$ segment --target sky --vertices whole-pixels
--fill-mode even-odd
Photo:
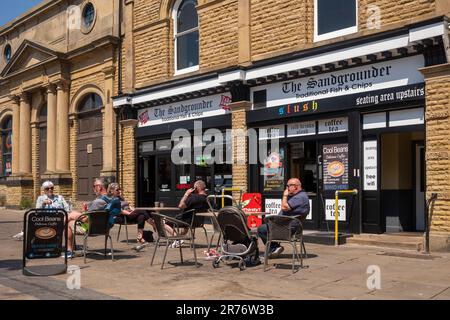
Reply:
[[[42,1],[43,0],[0,0],[0,27],[7,23]]]

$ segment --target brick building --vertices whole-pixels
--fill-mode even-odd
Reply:
[[[125,0],[123,9],[124,33],[120,75],[122,93],[113,98],[120,120],[119,177],[128,199],[139,205],[148,205],[157,200],[174,205],[195,179],[203,178],[211,189],[232,186],[246,191],[262,193],[264,210],[276,210],[288,176],[301,176],[305,190],[309,192],[312,210],[305,227],[309,229],[326,230],[333,219],[332,212],[334,192],[340,189],[358,189],[358,196],[343,197],[339,210],[340,229],[352,233],[378,233],[425,230],[425,201],[434,191],[438,194],[431,227],[432,249],[448,249],[450,231],[449,154],[449,92],[450,82],[448,21],[450,6],[446,0],[411,0],[395,2],[372,0],[307,1],[275,0]],[[210,164],[206,156],[193,154],[190,162],[174,164],[170,154],[176,143],[170,140],[175,129],[184,129],[191,133],[200,130],[193,120],[201,120],[201,132],[214,127],[215,133],[225,138],[219,149],[232,152],[233,163]],[[280,150],[266,149],[264,163],[248,164],[255,150],[250,148],[250,140],[231,138],[225,134],[227,129],[241,129],[242,135],[251,129],[260,141],[279,138]]]
[[[0,122],[1,134],[0,163],[0,195],[8,207],[31,206],[41,193],[40,186],[44,180],[54,181],[56,192],[75,202],[92,198],[92,179],[98,175],[116,177],[115,117],[111,97],[118,94],[118,84],[115,80],[119,39],[119,1],[83,0],[66,1],[58,0],[46,0],[0,28]]]

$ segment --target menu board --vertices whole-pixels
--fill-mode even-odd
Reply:
[[[324,190],[343,190],[349,188],[348,177],[348,144],[332,144],[330,145],[323,145],[323,173],[324,177],[323,182],[324,186]]]

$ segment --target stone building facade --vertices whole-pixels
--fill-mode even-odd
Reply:
[[[101,175],[115,178],[116,174],[116,117],[113,109],[111,97],[118,94],[118,84],[116,80],[119,42],[119,1],[85,0],[64,1],[58,0],[46,0],[0,28],[0,126],[11,121],[12,129],[8,137],[4,134],[1,155],[0,191],[8,207],[22,207],[32,205],[41,191],[42,181],[51,180],[55,185],[55,192],[75,202],[92,198],[92,177]]]
[[[243,191],[263,193],[263,209],[274,208],[289,175],[301,175],[312,200],[312,211],[306,228],[326,230],[331,213],[327,211],[335,190],[354,188],[359,190],[357,197],[344,199],[341,228],[351,233],[424,230],[426,222],[425,201],[434,193],[438,193],[431,222],[432,248],[449,249],[450,221],[449,200],[445,178],[449,169],[447,140],[448,132],[449,33],[448,22],[450,6],[446,0],[412,0],[397,2],[378,0],[343,1],[213,0],[126,0],[124,4],[123,79],[123,94],[114,97],[114,107],[119,110],[122,132],[120,165],[127,168],[121,174],[128,198],[138,205],[147,205],[156,200],[174,204],[194,179],[205,178],[211,189],[231,186]],[[205,165],[204,158],[196,158],[188,165],[174,165],[167,154],[175,145],[169,141],[176,128],[195,132],[194,120],[202,120],[203,129],[215,128],[223,133],[228,129],[256,129],[260,141],[275,136],[281,139],[282,152],[276,155],[278,169],[264,166],[236,164],[229,166]],[[330,164],[333,159],[342,165],[344,173],[330,177],[324,163]],[[243,145],[232,138],[232,150],[242,150],[244,158],[249,159],[248,139]],[[343,152],[330,155],[325,152],[334,148]],[[234,151],[232,158],[241,157]]]

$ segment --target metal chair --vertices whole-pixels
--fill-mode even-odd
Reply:
[[[107,257],[107,243],[108,239],[110,240],[111,252],[112,261],[114,261],[114,251],[113,246],[112,239],[109,233],[111,228],[109,221],[110,214],[106,211],[91,211],[93,212],[88,212],[80,216],[75,222],[75,229],[78,222],[82,221],[84,217],[87,217],[88,224],[88,228],[83,238],[83,249],[84,263],[86,263],[86,256],[88,252],[87,247],[89,237],[105,236],[105,249],[104,256]],[[76,231],[74,234],[74,250],[76,247],[76,240],[75,242],[76,235]]]
[[[123,221],[117,222],[115,224],[119,225],[118,236],[117,234],[117,239],[116,241],[118,242],[120,237],[121,229],[123,225],[125,226],[126,240],[127,245],[129,244],[128,227],[128,225],[135,225],[138,223],[136,222],[128,222],[127,217],[126,215],[121,214]]]
[[[273,215],[265,218],[265,222],[267,223],[268,231],[268,238],[265,251],[264,272],[268,264],[270,244],[273,242],[289,243],[293,247],[292,262],[292,271],[295,272],[295,260],[300,261],[300,268],[303,268],[303,251],[306,257],[306,249],[303,240],[303,226],[298,216],[289,216]],[[297,243],[300,243],[300,255],[298,254],[297,247]],[[290,227],[293,223],[299,226],[296,228]]]
[[[171,241],[189,240],[192,246],[194,255],[195,263],[196,267],[200,267],[197,262],[197,258],[195,248],[194,233],[191,225],[183,221],[157,213],[152,213],[152,217],[154,221],[158,234],[158,238],[155,244],[155,249],[151,261],[151,265],[153,265],[154,260],[160,241],[166,241],[166,247],[161,267],[163,270],[166,258],[169,245]],[[173,225],[175,230],[179,230],[181,228],[186,228],[189,230],[187,235],[168,235],[165,229],[165,223],[166,221]],[[183,263],[183,258],[182,247],[180,244],[180,253],[181,263]]]

